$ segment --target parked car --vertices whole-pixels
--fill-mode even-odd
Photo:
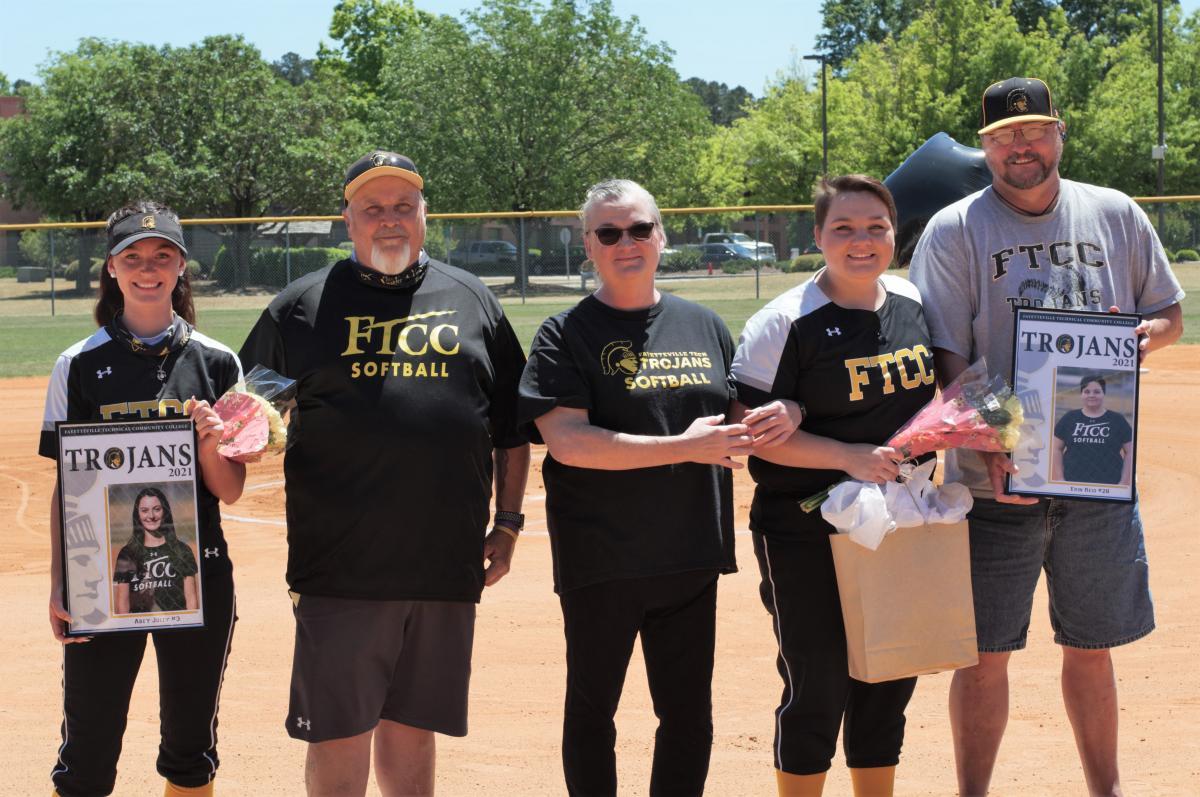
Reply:
[[[755,254],[749,249],[738,244],[730,243],[706,243],[699,246],[701,263],[706,265],[712,263],[719,263],[732,260],[755,260]]]
[[[477,272],[481,269],[502,269],[504,273],[514,273],[518,262],[518,249],[513,243],[501,240],[487,240],[483,241],[465,241],[449,253],[448,260],[451,265]]]
[[[565,276],[568,268],[562,247],[559,246],[543,250],[541,254],[535,255],[531,252],[528,261],[528,268],[531,275]],[[568,247],[569,255],[569,268],[571,274],[578,274],[580,265],[588,259],[583,245],[573,245]]]
[[[776,260],[776,252],[774,246],[770,243],[754,240],[744,233],[730,232],[705,233],[703,240],[705,244],[725,243],[739,245],[752,253],[749,259]]]

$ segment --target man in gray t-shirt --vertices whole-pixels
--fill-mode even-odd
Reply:
[[[984,94],[980,135],[993,184],[940,211],[930,220],[913,256],[910,277],[922,293],[940,381],[947,384],[972,362],[985,355],[990,373],[1011,379],[1014,308],[1040,306],[1099,312],[1140,312],[1141,356],[1176,341],[1182,332],[1182,291],[1147,215],[1121,192],[1062,179],[1058,172],[1066,128],[1058,116],[1046,84],[1037,79],[1013,78],[991,85]],[[1055,640],[1064,650],[1063,690],[1090,793],[1113,793],[1118,788],[1116,690],[1109,648],[1143,637],[1154,627],[1138,504],[1113,504],[1056,498],[1042,501],[1004,494],[1004,474],[1017,471],[1006,455],[948,451],[946,479],[965,482],[977,498],[969,519],[980,661],[977,667],[956,671],[951,690],[951,717],[960,790],[964,794],[986,793],[1007,719],[1007,667],[1010,653],[1025,646],[1034,590],[1042,567],[1054,576],[1048,583]]]

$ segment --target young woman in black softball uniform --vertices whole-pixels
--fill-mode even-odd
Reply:
[[[799,429],[782,445],[755,451],[748,464],[757,485],[749,519],[761,575],[760,593],[779,644],[777,666],[785,685],[776,716],[774,754],[780,795],[820,795],[844,718],[843,744],[856,795],[891,795],[903,736],[904,711],[915,686],[915,678],[876,684],[857,682],[848,675],[845,635],[828,535],[835,531],[818,513],[804,514],[799,502],[848,476],[881,484],[898,476],[897,453],[882,444],[935,394],[932,352],[918,292],[908,281],[884,273],[893,257],[896,209],[885,186],[870,177],[846,176],[821,183],[816,196],[816,239],[827,265],[811,280],[777,297],[747,322],[732,367],[738,395],[731,417],[774,400],[793,401],[806,409]]]
[[[217,708],[235,620],[232,572],[220,523],[218,500],[232,503],[242,494],[246,467],[226,459],[215,450],[224,426],[210,405],[241,378],[240,363],[232,351],[196,330],[182,231],[175,213],[154,202],[139,202],[114,212],[107,222],[107,251],[95,313],[98,331],[67,349],[56,361],[48,390],[39,454],[57,459],[56,421],[96,421],[191,417],[196,423],[200,472],[197,495],[204,628],[152,632],[159,673],[161,736],[157,769],[166,780],[165,795],[210,795],[217,766]],[[57,796],[111,794],[131,695],[149,634],[133,631],[83,638],[64,635],[69,618],[62,601],[61,522],[57,489],[51,503],[51,584],[48,615],[55,638],[64,643],[62,744],[51,774]],[[116,559],[117,610],[146,611],[155,606],[187,607],[197,601],[195,554],[175,538],[169,505],[159,491],[143,491],[134,504],[134,528],[143,531]],[[149,594],[129,592],[129,584],[146,576],[147,550],[177,559],[176,579]]]

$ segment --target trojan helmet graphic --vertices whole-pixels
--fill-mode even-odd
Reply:
[[[118,448],[114,447],[107,450],[104,455],[104,462],[107,467],[115,470],[120,469],[124,462],[124,453]]]
[[[142,218],[141,227],[145,229],[156,229],[156,224],[155,217],[152,215],[147,215]]]
[[[1029,104],[1029,99],[1027,94],[1024,89],[1015,89],[1008,94],[1007,103],[1007,108],[1010,112],[1015,111],[1023,114],[1028,112]]]
[[[632,341],[625,340],[611,342],[605,346],[601,353],[600,358],[603,374],[608,375],[623,373],[630,376],[638,373],[639,367],[638,355],[632,350]]]

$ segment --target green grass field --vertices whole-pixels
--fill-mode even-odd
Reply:
[[[0,280],[0,378],[48,374],[56,356],[71,344],[87,336],[94,328],[91,298],[67,298],[56,301],[56,315],[51,318],[48,284],[18,285],[12,278]],[[736,337],[747,319],[771,298],[807,278],[809,274],[774,274],[762,276],[759,287],[761,298],[755,298],[755,277],[751,275],[659,281],[660,289],[705,304],[720,314]],[[237,350],[270,298],[268,295],[199,296],[196,302],[201,330]],[[519,299],[503,299],[503,305],[521,342],[526,348],[543,320],[577,302],[578,294],[533,297],[522,305]],[[1184,343],[1200,343],[1200,263],[1176,265],[1175,271],[1188,295],[1183,304],[1185,317]]]

